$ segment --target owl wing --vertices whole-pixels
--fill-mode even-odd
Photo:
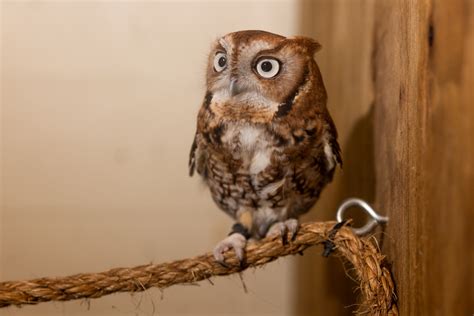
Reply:
[[[335,159],[336,164],[337,164],[342,168],[343,164],[341,151],[340,146],[337,140],[338,134],[334,123],[332,119],[328,114],[326,119],[328,123],[328,131],[327,129],[328,137],[328,143],[331,149]]]
[[[205,176],[205,172],[203,173],[201,172],[203,167],[205,163],[205,155],[203,155],[203,151],[205,151],[206,146],[205,141],[202,136],[208,134],[208,127],[211,120],[213,116],[209,110],[209,105],[212,99],[212,94],[209,92],[207,92],[204,98],[204,100],[198,114],[197,121],[197,127],[196,131],[191,148],[189,156],[189,160],[188,164],[189,170],[189,175],[192,176],[197,168],[197,172]]]
[[[189,166],[189,175],[192,176],[193,176],[195,170],[196,158],[197,140],[197,132],[196,134],[193,141],[190,152],[189,157],[188,168]]]
[[[320,133],[310,136],[306,141],[302,141],[295,148],[298,153],[292,161],[291,174],[287,183],[286,192],[292,192],[293,196],[297,197],[292,200],[292,205],[289,211],[291,216],[298,216],[309,211],[314,204],[318,199],[322,190],[328,183],[332,181],[337,164],[342,166],[341,150],[337,140],[337,131],[332,120],[329,115],[320,117],[322,123],[324,127]]]
[[[189,168],[189,176],[193,176],[195,171],[205,179],[206,179],[208,175],[207,170],[207,161],[208,153],[207,155],[208,148],[206,142],[202,136],[198,129],[195,135],[191,148],[189,156],[189,160],[188,164]]]

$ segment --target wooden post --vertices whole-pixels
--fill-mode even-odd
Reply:
[[[439,1],[402,1],[377,1],[375,11],[374,38],[375,140],[376,182],[376,205],[391,217],[383,242],[383,250],[393,264],[393,271],[398,288],[400,315],[470,315],[474,312],[473,273],[473,235],[471,226],[474,222],[474,79],[474,1],[467,0]]]

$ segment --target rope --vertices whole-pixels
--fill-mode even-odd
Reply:
[[[247,246],[245,264],[241,266],[231,250],[225,253],[225,266],[216,262],[210,253],[195,257],[166,263],[142,265],[130,268],[116,268],[100,273],[85,273],[62,277],[48,277],[23,281],[0,282],[0,308],[12,305],[36,304],[41,302],[96,298],[117,292],[136,292],[143,291],[152,287],[165,288],[176,284],[197,282],[214,276],[227,275],[242,271],[249,267],[261,266],[282,256],[301,253],[308,247],[318,244],[324,244],[326,256],[332,251],[353,265],[355,278],[359,284],[361,295],[361,302],[357,313],[373,315],[398,315],[394,285],[389,271],[385,264],[384,257],[370,238],[358,238],[350,228],[344,225],[335,226],[336,222],[315,222],[302,224],[295,239],[284,246],[279,237],[272,237],[251,243]]]

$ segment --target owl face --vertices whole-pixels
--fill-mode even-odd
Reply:
[[[217,40],[214,44],[209,57],[207,75],[207,90],[212,93],[216,102],[226,103],[230,106],[244,105],[255,107],[269,107],[282,102],[292,94],[298,87],[308,71],[308,63],[314,62],[313,55],[320,45],[312,39],[302,37],[286,38],[282,36],[262,31],[241,31],[228,34]]]

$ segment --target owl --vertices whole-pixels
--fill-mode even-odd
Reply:
[[[307,37],[286,37],[263,31],[250,30],[231,33],[219,38],[213,45],[208,59],[207,74],[207,90],[197,118],[197,128],[190,153],[189,170],[191,177],[195,171],[202,177],[218,207],[233,218],[235,222],[228,236],[218,243],[213,252],[215,259],[223,264],[225,251],[232,249],[240,261],[244,260],[244,250],[248,239],[258,239],[271,235],[280,235],[283,243],[290,242],[297,232],[299,216],[309,211],[319,198],[321,191],[332,179],[337,165],[342,163],[336,128],[326,106],[327,96],[320,72],[313,56],[320,47],[319,43]]]

